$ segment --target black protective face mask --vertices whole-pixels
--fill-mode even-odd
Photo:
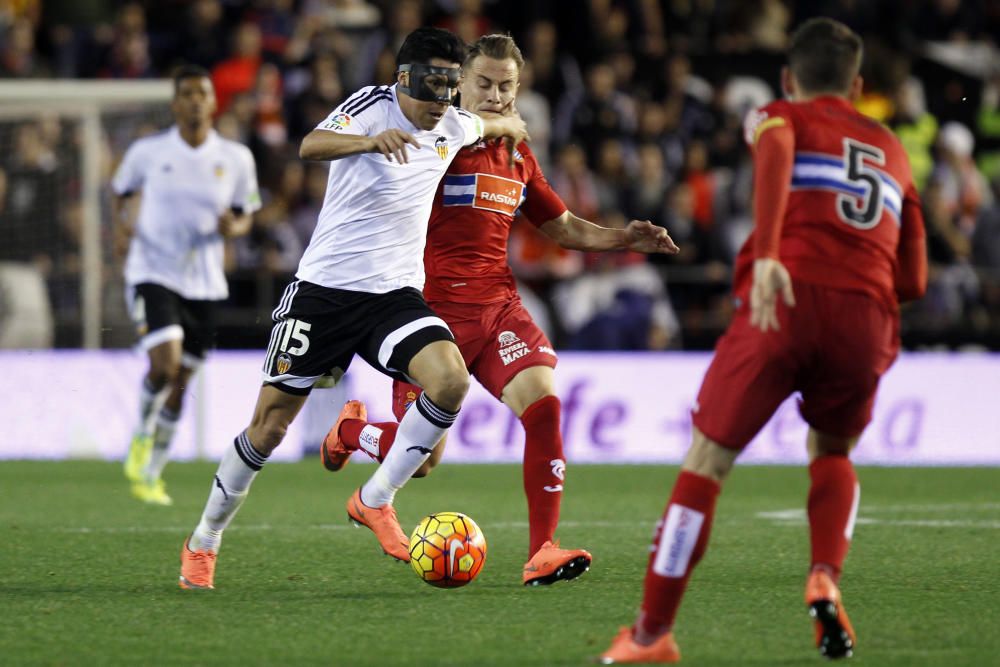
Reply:
[[[434,66],[421,63],[399,65],[398,72],[409,72],[410,78],[410,86],[404,86],[398,83],[397,90],[415,99],[422,101],[451,103],[455,96],[460,73],[460,68]]]

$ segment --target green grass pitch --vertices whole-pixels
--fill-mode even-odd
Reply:
[[[224,541],[213,592],[189,592],[177,588],[178,552],[186,534],[198,520],[214,472],[214,464],[171,464],[165,475],[176,503],[172,508],[146,507],[131,499],[118,464],[92,462],[0,462],[0,565],[0,665],[320,665],[373,666],[582,665],[605,648],[619,625],[630,622],[638,605],[649,540],[676,474],[676,468],[652,466],[580,466],[570,467],[559,535],[565,545],[587,547],[596,557],[592,570],[576,581],[533,590],[520,586],[520,569],[527,555],[526,512],[518,466],[441,466],[430,478],[413,481],[396,499],[402,525],[409,531],[426,512],[452,510],[469,513],[483,529],[490,547],[484,573],[466,589],[440,590],[421,583],[409,567],[380,554],[370,532],[347,525],[343,502],[373,468],[356,464],[333,476],[314,461],[266,466]],[[946,667],[1000,665],[1000,469],[860,469],[862,508],[841,589],[860,639],[856,656],[846,664],[881,666],[942,665]],[[738,467],[722,494],[709,552],[694,576],[675,628],[686,665],[816,665],[824,662],[811,644],[811,628],[801,596],[808,559],[808,539],[802,511],[809,481],[803,468]]]

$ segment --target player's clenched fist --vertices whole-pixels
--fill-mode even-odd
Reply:
[[[403,164],[408,162],[407,144],[411,145],[416,149],[420,150],[420,145],[413,135],[401,129],[391,128],[371,137],[372,147],[370,152],[382,153],[390,162],[394,159],[398,163]]]
[[[655,225],[649,221],[632,220],[625,229],[625,237],[628,249],[636,252],[649,253],[675,254],[679,252],[679,248],[671,238],[665,228]]]
[[[509,165],[514,166],[514,150],[519,143],[530,140],[525,122],[518,114],[502,116],[489,116],[483,118],[484,135],[488,137],[502,137],[506,144],[509,157]]]

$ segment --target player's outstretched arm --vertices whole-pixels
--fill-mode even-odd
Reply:
[[[594,252],[616,250],[628,250],[645,253],[677,254],[679,248],[670,237],[667,230],[648,221],[632,220],[625,229],[606,228],[593,223],[565,211],[562,215],[541,225],[540,230],[563,247],[569,249]]]
[[[409,133],[396,128],[392,128],[373,136],[343,134],[333,131],[321,129],[315,129],[304,138],[300,147],[300,158],[307,160],[322,161],[330,161],[363,153],[381,153],[390,161],[394,160],[400,163],[408,163],[407,145],[420,150],[419,142]]]

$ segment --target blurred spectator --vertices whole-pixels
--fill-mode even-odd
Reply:
[[[899,138],[905,149],[909,159],[914,181],[919,191],[923,191],[933,168],[932,148],[938,132],[938,123],[936,118],[927,111],[923,86],[916,78],[910,77],[897,90],[894,106],[895,112],[890,125]]]
[[[551,119],[551,108],[547,99],[533,88],[533,68],[530,63],[526,62],[520,73],[520,83],[517,94],[516,105],[518,112],[525,121],[532,140],[532,149],[543,171],[548,172],[550,165],[550,159],[549,146],[552,132]]]
[[[627,162],[626,152],[623,142],[612,138],[601,143],[598,152],[597,162],[595,170],[598,205],[602,215],[610,211],[616,212],[625,210],[625,202],[629,200],[627,192],[631,180]]]
[[[972,239],[972,260],[979,274],[981,294],[980,305],[981,319],[987,320],[982,323],[983,327],[995,331],[1000,330],[1000,177],[993,180],[994,203],[982,212]]]
[[[293,137],[302,137],[322,122],[333,109],[344,100],[344,87],[341,80],[338,60],[333,54],[318,54],[313,59],[308,72],[308,81],[303,90],[293,99],[289,101],[288,125]]]
[[[39,126],[35,121],[16,125],[13,130],[13,151],[0,157],[0,167],[3,198],[0,202],[0,227],[4,240],[0,247],[0,260],[26,262],[33,263],[45,277],[52,273],[56,256],[62,252],[67,242],[61,226],[61,198],[57,156],[44,144]]]
[[[942,159],[934,170],[932,177],[939,186],[944,206],[953,219],[956,227],[968,238],[972,235],[980,209],[992,203],[992,195],[984,177],[977,169],[972,157],[975,145],[974,137],[969,129],[957,122],[949,122],[942,126],[939,135],[939,148]]]
[[[683,230],[679,232],[668,225],[665,209],[667,196],[672,180],[665,168],[663,154],[658,145],[644,142],[637,150],[637,168],[634,177],[629,179],[624,192],[625,211],[627,216],[632,219],[648,220],[658,225],[667,227],[675,241],[682,247],[682,253],[685,244],[683,240],[690,234]]]
[[[177,52],[179,61],[198,65],[209,69],[225,57],[227,41],[227,28],[223,21],[223,8],[220,0],[194,0],[187,9],[186,16],[180,27],[180,33],[177,39]]]
[[[284,151],[287,142],[288,134],[285,122],[283,90],[281,72],[276,65],[269,63],[264,63],[259,68],[253,95],[253,103],[256,110],[255,127],[255,133],[257,140],[275,151]]]
[[[284,61],[286,51],[294,33],[297,20],[294,9],[295,0],[257,0],[246,18],[259,26],[261,37],[261,54],[264,60],[274,63],[279,63]]]
[[[118,3],[113,0],[46,0],[43,4],[43,23],[48,29],[48,42],[56,75],[62,77],[95,76],[101,49],[110,44],[113,36],[112,24]]]
[[[714,118],[708,106],[712,98],[713,90],[710,84],[703,79],[692,74],[690,60],[684,55],[675,55],[666,61],[663,68],[664,80],[660,89],[655,91],[655,97],[664,104],[668,117],[677,119],[675,123],[678,132],[685,142],[693,138],[708,136],[714,125]]]
[[[307,246],[314,230],[324,200],[328,182],[328,169],[324,163],[306,163],[302,196],[298,204],[292,211],[291,223],[303,248]]]
[[[976,131],[979,136],[981,149],[977,161],[978,167],[987,179],[996,182],[1000,175],[1000,67],[997,67],[983,87],[980,109],[976,121]],[[1000,18],[1000,3],[997,3],[997,13]]]
[[[560,103],[554,134],[557,143],[565,143],[572,138],[581,141],[590,160],[595,161],[598,146],[606,139],[626,139],[634,133],[636,125],[636,112],[633,100],[615,89],[615,72],[607,63],[599,62],[588,68],[586,88],[582,93],[569,93]]]
[[[0,31],[5,29],[17,20],[22,19],[27,19],[33,27],[37,27],[41,17],[41,0],[4,0],[0,5]]]
[[[388,84],[394,82],[395,62],[395,55],[408,34],[421,26],[423,21],[420,0],[400,0],[393,4],[389,15],[388,29],[378,45],[373,78],[369,83],[376,84]]]
[[[261,30],[257,25],[249,22],[244,22],[237,27],[233,39],[230,57],[217,64],[212,70],[212,79],[216,92],[218,113],[224,113],[228,108],[234,95],[250,91],[254,86],[262,60]]]
[[[787,6],[780,0],[745,0],[741,2],[721,3],[720,18],[722,25],[721,33],[715,44],[720,51],[728,53],[743,53],[758,49],[770,51],[780,51],[785,47],[791,17]]]
[[[304,248],[291,221],[293,211],[302,199],[305,169],[302,162],[289,160],[284,162],[284,167],[276,187],[264,193],[262,208],[254,215],[254,223],[249,235],[232,240],[231,270],[245,270],[282,275],[294,273]]]
[[[661,277],[642,255],[621,250],[621,252],[587,253],[588,271],[557,286],[552,295],[554,309],[567,337],[564,346],[570,349],[597,350],[635,350],[664,349],[679,342],[677,338],[680,328]],[[622,215],[616,213],[603,221],[606,226],[622,228],[628,223]]]
[[[437,26],[454,32],[468,44],[472,43],[481,36],[495,31],[492,22],[483,12],[483,0],[457,0],[443,18],[437,22]]]
[[[568,93],[577,96],[582,94],[583,85],[578,63],[572,56],[558,51],[558,37],[555,25],[548,21],[536,21],[528,29],[527,38],[522,46],[526,60],[531,63],[533,71],[533,87],[553,103],[561,99]]]
[[[955,0],[927,0],[916,5],[916,12],[911,23],[914,34],[921,40],[934,41],[966,41],[978,32],[976,25],[976,14],[972,3]]]
[[[331,48],[318,49],[319,53],[334,52],[345,67],[341,73],[345,80],[344,84],[346,88],[354,89],[371,84],[376,70],[380,45],[384,43],[379,28],[381,21],[381,11],[375,6],[364,0],[335,0],[326,3],[326,7],[320,15],[327,29],[322,33],[332,38]],[[417,25],[421,24],[417,8]],[[405,19],[402,23],[409,24]]]
[[[146,31],[146,20],[145,11],[142,6],[136,3],[128,3],[120,10],[114,30],[114,36],[108,52],[104,59],[104,64],[98,69],[98,76],[106,78],[123,78],[128,79],[149,78],[155,75],[151,60],[149,37]]]
[[[40,57],[35,48],[34,26],[30,19],[23,17],[15,18],[7,27],[0,26],[3,33],[0,39],[0,77],[7,78],[32,78],[49,76],[49,70]]]

